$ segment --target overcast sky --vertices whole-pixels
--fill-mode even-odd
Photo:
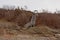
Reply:
[[[60,10],[60,0],[0,0],[0,7],[2,7],[4,5],[13,5],[18,6],[22,7],[20,6],[24,7],[25,4],[27,6],[29,10],[38,10],[45,9],[51,11],[55,11],[55,9],[56,9]]]

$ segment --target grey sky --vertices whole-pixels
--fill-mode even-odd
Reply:
[[[24,5],[28,6],[29,11],[30,10],[34,10],[37,9],[35,10],[45,9],[50,11],[54,11],[56,9],[60,10],[60,0],[0,0],[0,7],[4,5],[13,5],[18,6],[22,7],[20,6],[24,7]]]

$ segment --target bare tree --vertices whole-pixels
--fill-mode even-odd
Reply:
[[[24,8],[27,9],[29,8],[25,5]]]
[[[9,10],[7,9],[11,10],[14,10],[15,8],[15,6],[4,5],[3,8]]]

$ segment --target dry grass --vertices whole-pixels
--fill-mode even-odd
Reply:
[[[55,28],[53,30],[56,29],[57,30],[57,29],[60,29],[60,14],[51,14],[51,13],[44,13],[44,12],[40,14],[37,16],[37,19],[36,19],[36,26],[35,27],[30,27],[29,29],[24,29],[24,27],[23,26],[30,21],[33,14],[33,12],[30,11],[26,11],[26,10],[15,9],[15,10],[5,10],[5,9],[0,9],[0,36],[1,36],[0,38],[1,40],[8,40],[6,38],[8,38],[9,40],[40,40],[41,39],[41,40],[49,40],[50,39],[50,40],[54,40],[55,39],[55,36],[54,35],[55,35],[55,31],[51,31],[51,30],[49,30],[48,28]],[[41,37],[49,37],[49,38],[41,38]],[[52,38],[50,38],[51,36]],[[47,28],[47,27],[49,27]],[[38,26],[39,25],[39,26]],[[3,36],[2,36],[3,35]],[[1,37],[2,37],[2,38]]]

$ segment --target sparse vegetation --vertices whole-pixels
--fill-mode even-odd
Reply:
[[[41,12],[42,13],[35,12],[39,15],[36,16],[36,22],[34,27],[29,27],[29,29],[23,29],[25,28],[24,25],[31,21],[32,16],[34,13],[34,12],[23,10],[22,10],[18,8],[17,8],[14,10],[8,10],[1,8],[0,9],[0,34],[4,34],[4,29],[6,33],[11,35],[12,34],[13,35],[18,34],[18,35],[22,33],[23,34],[30,34],[28,35],[32,34],[31,35],[35,34],[36,36],[36,34],[40,36],[43,36],[48,37],[46,36],[50,37],[55,35],[57,33],[54,31],[52,31],[46,28],[47,27],[53,29],[58,29],[59,31],[60,27],[60,14],[59,13],[55,13]],[[42,25],[42,26],[41,27],[41,25]],[[2,31],[3,31],[3,32],[2,33]],[[59,33],[59,32],[58,31],[58,33]]]

